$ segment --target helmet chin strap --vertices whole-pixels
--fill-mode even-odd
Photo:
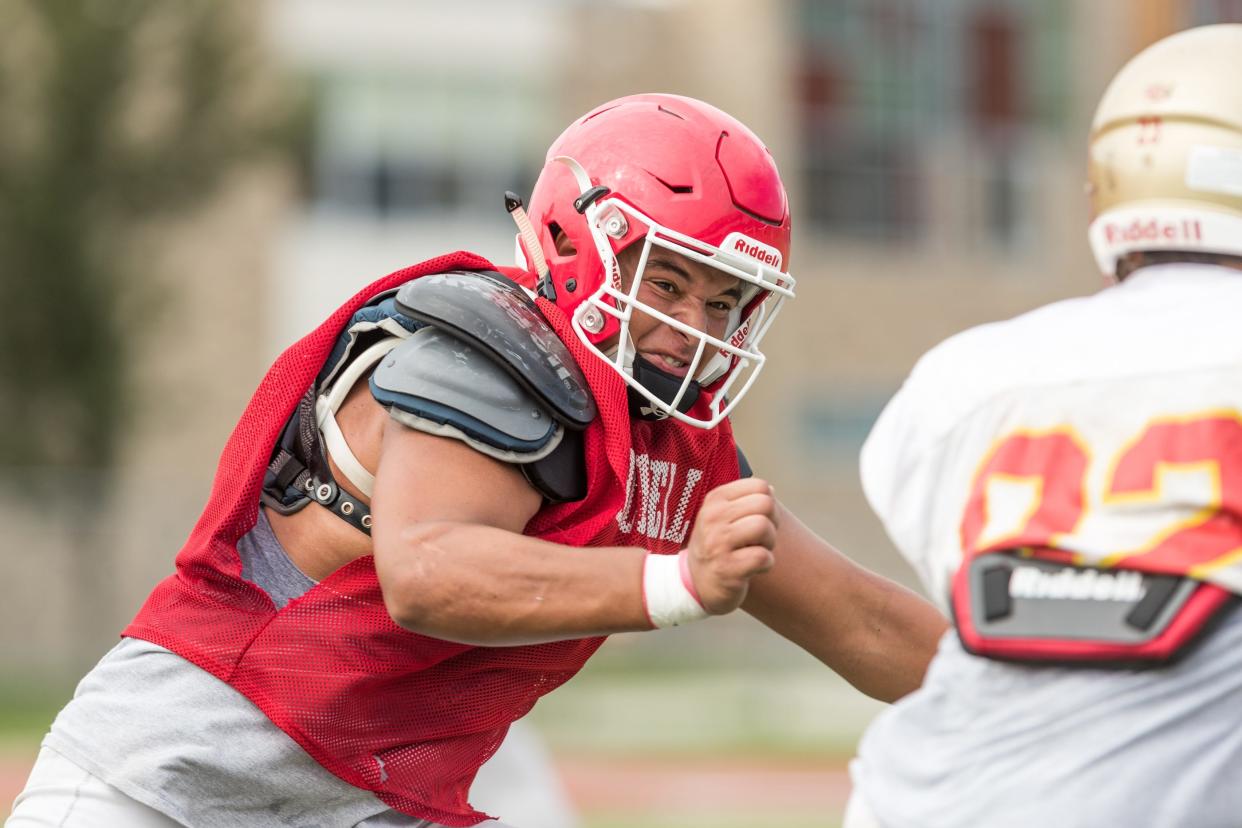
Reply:
[[[666,405],[676,398],[684,378],[662,370],[639,355],[631,342],[625,351],[621,368]],[[626,386],[630,415],[637,419],[660,420],[669,418],[667,412],[655,408],[647,398],[632,386]],[[684,414],[697,402],[702,386],[692,379],[676,409]],[[604,353],[614,360],[619,346],[615,345]]]
[[[631,373],[634,378],[658,399],[668,404],[676,397],[682,385],[684,378],[662,370],[640,356],[635,356],[632,363]],[[643,419],[665,419],[670,415],[665,411],[655,409],[649,400],[634,388],[628,387],[628,396],[631,415]],[[677,410],[685,415],[697,401],[701,390],[700,385],[692,379],[677,406]]]

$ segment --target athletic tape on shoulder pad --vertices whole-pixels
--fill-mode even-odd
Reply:
[[[401,287],[396,297],[396,310],[419,321],[451,333],[463,342],[482,351],[530,394],[542,401],[555,417],[569,429],[584,429],[597,415],[595,403],[584,376],[569,351],[539,313],[533,301],[517,284],[496,272],[450,272],[423,277]]]

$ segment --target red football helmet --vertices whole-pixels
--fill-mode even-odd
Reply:
[[[541,257],[546,260],[556,304],[568,314],[579,337],[647,399],[653,411],[707,429],[723,420],[750,387],[766,359],[757,347],[784,300],[793,296],[794,279],[787,272],[791,225],[787,197],[771,153],[745,125],[715,107],[691,98],[659,93],[624,97],[602,105],[570,125],[552,145],[529,202],[529,215],[540,250],[531,251],[522,233],[518,236],[519,255],[537,268]],[[744,292],[723,339],[718,339],[663,314],[637,299],[648,255],[654,244],[740,279]],[[635,308],[699,340],[693,362],[673,394],[658,394],[635,377],[629,323]],[[714,393],[708,417],[691,417],[677,408],[694,384]],[[644,245],[632,283],[624,286],[616,254],[640,240]],[[554,239],[559,230],[572,242],[574,253],[559,254]]]

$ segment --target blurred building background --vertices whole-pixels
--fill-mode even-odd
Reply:
[[[528,193],[549,142],[570,119],[602,100],[638,91],[671,91],[703,98],[738,116],[770,144],[794,201],[797,296],[766,343],[770,366],[735,418],[740,441],[756,469],[807,523],[867,565],[912,584],[860,494],[856,454],[873,419],[921,352],[956,330],[1100,287],[1085,241],[1084,150],[1089,117],[1107,81],[1128,56],[1174,30],[1201,23],[1242,21],[1242,0],[934,0],[617,0],[609,4],[578,0],[459,0],[451,4],[404,0],[271,0],[226,4],[231,46],[246,56],[245,71],[223,77],[224,95],[259,102],[236,116],[239,131],[279,111],[284,129],[265,152],[237,155],[177,213],[146,215],[123,236],[130,293],[157,299],[129,308],[131,383],[116,453],[105,464],[37,464],[0,457],[0,546],[7,575],[0,582],[0,690],[61,692],[106,648],[157,580],[166,575],[207,494],[219,450],[269,360],[356,290],[385,272],[460,247],[509,263],[514,231],[501,205],[505,189]],[[875,708],[842,691],[818,705],[832,677],[744,617],[654,636],[621,636],[583,677],[544,704],[583,711],[641,667],[702,668],[725,700],[792,711],[757,724],[809,751],[845,717],[841,751]],[[1,0],[5,71],[19,73],[48,59],[43,30],[18,0]],[[152,59],[139,100],[175,107],[152,78],[174,35],[155,30],[138,52]],[[0,260],[0,280],[56,290],[55,258],[49,272],[29,272],[25,262]],[[52,3],[64,15],[142,14],[148,3]],[[33,320],[55,338],[96,309],[62,301],[53,317]],[[2,151],[25,133],[21,100],[9,96],[4,111]],[[29,308],[0,305],[0,327],[32,323]],[[573,747],[582,734],[547,717],[555,743]],[[22,386],[0,388],[9,411],[26,407]],[[636,715],[623,695],[609,709],[616,723]]]

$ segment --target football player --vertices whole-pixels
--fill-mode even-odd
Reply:
[[[745,608],[877,698],[894,699],[918,685],[944,620],[927,602],[853,564],[784,511],[766,481],[749,476],[727,419],[765,363],[758,345],[795,287],[788,270],[790,221],[786,195],[770,153],[746,126],[703,102],[671,95],[639,95],[607,103],[571,124],[551,148],[527,210],[512,196],[522,268],[498,268],[476,256],[456,252],[393,274],[369,286],[276,361],[226,445],[209,503],[177,561],[177,573],[156,587],[119,644],[84,680],[54,724],[10,825],[321,825],[475,825],[489,818],[468,803],[470,782],[516,721],[542,696],[570,679],[610,633],[651,630]]]
[[[956,625],[942,640],[923,687],[880,714],[865,734],[852,768],[855,785],[847,828],[918,826],[1161,826],[1181,828],[1238,826],[1242,809],[1242,614],[1235,611],[1242,581],[1242,172],[1242,25],[1219,25],[1177,33],[1142,52],[1120,71],[1098,105],[1089,140],[1090,241],[1100,267],[1113,285],[1091,296],[1058,302],[1006,322],[985,325],[950,338],[923,357],[873,428],[861,457],[863,487],[891,536]]]

